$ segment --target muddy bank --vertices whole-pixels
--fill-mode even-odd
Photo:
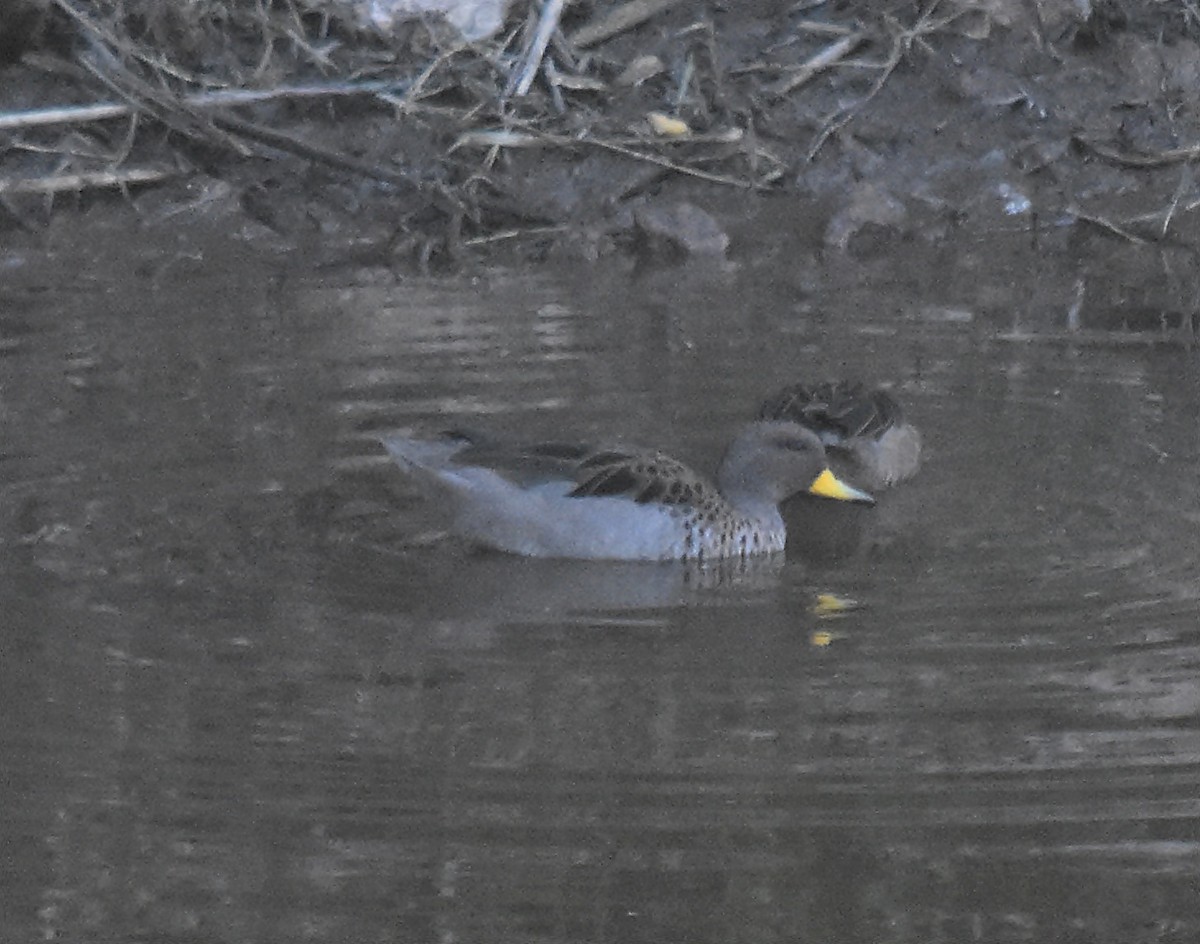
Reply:
[[[1191,93],[1200,77],[1200,28],[1184,4],[946,3],[920,8],[910,4],[570,4],[547,22],[548,5],[512,5],[505,30],[472,44],[436,18],[397,24],[386,36],[321,9],[251,11],[231,2],[221,18],[133,3],[107,16],[59,1],[25,4],[26,18],[8,36],[0,105],[8,147],[0,164],[0,186],[9,245],[34,249],[79,226],[225,234],[267,253],[299,249],[332,265],[438,270],[496,257],[512,262],[593,260],[621,252],[641,258],[728,257],[803,269],[836,257],[872,266],[900,242],[936,267],[961,250],[993,251],[989,243],[1024,246],[1013,270],[1061,252],[1078,268],[1079,297],[1061,304],[1105,313],[1103,327],[1190,326],[1195,305],[1196,189],[1190,168],[1200,143],[1200,124]],[[47,108],[106,104],[116,109],[109,117]],[[537,35],[554,26],[539,55]]]

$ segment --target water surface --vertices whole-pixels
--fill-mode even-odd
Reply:
[[[1188,941],[1200,936],[1200,750],[1196,552],[1200,387],[1194,352],[1175,338],[1063,330],[1061,307],[1025,286],[1016,269],[888,268],[831,261],[807,272],[770,258],[721,271],[635,271],[619,263],[571,272],[492,272],[447,279],[411,279],[251,254],[233,238],[177,251],[157,237],[78,249],[69,257],[11,256],[0,322],[0,579],[6,589],[0,688],[0,831],[6,838],[0,923],[12,939],[258,941]],[[382,457],[373,437],[385,430],[451,426],[649,442],[711,467],[730,429],[781,383],[847,374],[890,383],[927,436],[927,465],[913,482],[886,495],[835,560],[799,556],[699,574],[677,566],[529,561],[473,552],[438,538],[438,516]],[[858,604],[831,617],[815,605],[828,592]]]

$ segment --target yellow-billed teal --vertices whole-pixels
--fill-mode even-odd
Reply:
[[[812,384],[796,383],[782,389],[763,403],[759,411],[758,419],[795,422],[811,430],[821,439],[835,472],[861,487],[876,491],[911,478],[919,468],[922,446],[920,432],[907,421],[899,404],[890,393],[882,389],[870,389],[859,383],[837,381]]]
[[[454,433],[433,440],[395,436],[381,440],[391,455],[423,488],[452,514],[452,532],[474,543],[502,551],[538,557],[634,560],[695,560],[736,558],[783,551],[787,531],[778,504],[799,492],[845,501],[873,503],[871,496],[840,481],[828,467],[824,447],[815,433],[791,421],[758,421],[741,428],[728,447],[712,482],[663,452],[594,447],[571,443],[497,444]]]

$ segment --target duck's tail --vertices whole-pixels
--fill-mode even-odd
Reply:
[[[453,456],[471,443],[470,439],[458,432],[447,432],[435,439],[416,438],[400,435],[381,436],[380,441],[394,460],[404,468],[411,471],[420,470],[433,473],[443,471],[449,466]]]

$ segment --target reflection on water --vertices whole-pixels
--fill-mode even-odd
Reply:
[[[902,317],[930,299],[908,295],[884,312],[834,269],[815,299],[748,267],[704,279],[693,273],[490,274],[451,284],[263,270],[255,261],[185,260],[155,279],[135,279],[137,246],[125,266],[86,264],[69,286],[19,295],[20,314],[0,320],[0,577],[7,588],[0,672],[0,830],[7,840],[0,924],[22,939],[581,941],[1194,941],[1200,825],[1195,556],[1200,389],[1192,353],[1180,347],[1012,339],[987,324]],[[437,538],[437,517],[382,457],[372,438],[381,429],[451,425],[650,441],[710,467],[728,431],[773,387],[803,375],[852,373],[890,381],[926,434],[928,465],[912,483],[889,494],[835,562],[799,556],[721,569],[522,560],[473,552]],[[828,591],[860,604],[830,617],[814,605]]]

